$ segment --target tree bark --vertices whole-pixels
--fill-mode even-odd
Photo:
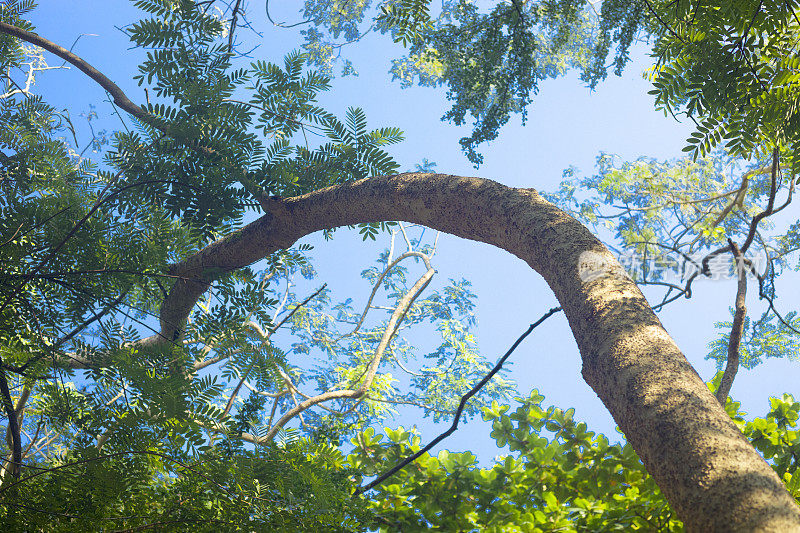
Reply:
[[[489,180],[437,174],[412,173],[362,180],[326,188],[299,197],[272,200],[272,211],[240,230],[212,244],[172,268],[170,273],[181,277],[162,304],[160,338],[168,343],[180,339],[180,328],[196,302],[217,273],[247,266],[304,236],[323,229],[364,222],[399,220],[422,224],[458,236],[495,245],[519,257],[545,278],[564,310],[583,358],[582,376],[602,400],[689,531],[800,531],[800,510],[772,469],[744,438],[662,326],[638,287],[625,273],[609,251],[587,228],[540,196],[535,190],[510,188]],[[521,295],[526,281],[520,280]]]

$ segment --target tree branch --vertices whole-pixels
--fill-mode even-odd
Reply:
[[[403,260],[409,257],[418,257],[422,259],[429,270],[433,268],[431,265],[429,257],[421,252],[409,251],[400,256],[388,265],[380,275],[373,285],[373,288],[362,313],[354,328],[351,332],[341,335],[333,341],[337,342],[342,339],[353,335],[360,329],[364,321],[382,281],[389,272],[398,264]],[[410,242],[409,249],[411,249]]]
[[[773,214],[774,207],[777,190],[777,174],[780,168],[779,157],[779,151],[776,147],[773,152],[773,159],[771,172],[770,191],[768,200],[768,204],[765,210],[754,216],[751,222],[747,238],[741,248],[742,255],[748,250],[755,237],[756,231],[761,220]]]
[[[726,367],[722,376],[719,388],[716,392],[716,398],[724,408],[739,366],[739,350],[746,311],[747,271],[742,253],[736,243],[729,239],[728,241],[735,259],[738,282],[733,322],[729,338]]]
[[[327,284],[323,284],[320,288],[297,305],[276,325],[267,332],[263,332],[259,326],[253,322],[248,322],[258,333],[263,343],[267,342],[271,336],[287,321],[291,318],[296,311],[304,306],[311,300],[324,290]],[[232,407],[233,403],[241,388],[255,364],[255,358],[243,373],[240,380],[230,396],[223,413],[223,416],[227,415]]]
[[[237,26],[237,22],[238,12],[240,8],[241,0],[236,0],[235,6],[233,7],[231,21],[229,29],[228,42],[228,53],[233,54],[235,31]]]
[[[743,207],[743,203],[749,184],[749,178],[755,176],[771,172],[772,168],[771,166],[769,167],[763,167],[749,171],[743,175],[740,187],[735,191],[736,195],[726,206],[711,225],[712,228],[717,227],[727,216],[735,206]]]
[[[543,276],[564,310],[581,354],[583,377],[601,399],[688,530],[700,531],[767,530],[788,531],[800,528],[800,510],[777,475],[740,432],[665,330],[636,284],[628,277],[608,249],[587,228],[530,189],[514,189],[489,180],[438,174],[410,173],[348,182],[287,199],[273,198],[276,209],[171,267],[169,273],[178,277],[160,309],[160,333],[143,341],[161,345],[180,338],[186,319],[215,276],[245,267],[313,232],[346,225],[390,220],[407,221],[503,248],[521,259]],[[586,281],[580,276],[587,266],[600,275]],[[519,280],[520,298],[526,295],[526,280]]]
[[[50,52],[73,65],[83,72],[110,94],[115,104],[146,123],[151,124],[153,117],[143,108],[133,103],[117,85],[102,73],[78,56],[66,49],[36,34],[0,21],[0,32],[7,34],[40,47]]]
[[[2,401],[4,409],[8,419],[7,434],[7,438],[11,441],[9,444],[12,451],[11,456],[11,461],[9,467],[4,467],[4,471],[9,468],[11,475],[15,478],[19,478],[22,458],[22,452],[21,437],[19,421],[13,401],[11,397],[5,370],[0,367],[0,401]],[[2,358],[0,358],[0,366],[2,366]]]
[[[435,272],[434,268],[429,268],[402,298],[389,321],[367,369],[361,385],[355,389],[343,389],[325,392],[301,402],[287,412],[271,427],[263,438],[261,442],[270,442],[280,429],[294,417],[317,404],[335,399],[348,398],[359,399],[369,390],[376,375],[379,364],[385,351],[410,307],[418,296],[430,282]]]
[[[519,345],[531,332],[548,318],[557,312],[562,310],[559,306],[551,309],[529,327],[514,343],[509,349],[498,361],[491,371],[478,383],[462,396],[450,427],[417,452],[397,464],[368,484],[358,489],[354,494],[361,494],[373,488],[389,478],[417,459],[451,434],[457,430],[462,412],[470,398],[489,382]]]
[[[245,267],[315,231],[352,224],[390,220],[407,221],[501,247],[524,260],[545,278],[564,309],[583,359],[583,377],[605,404],[688,529],[701,530],[771,527],[777,530],[790,530],[800,523],[800,511],[777,476],[742,435],[664,329],[635,283],[626,276],[612,255],[588,229],[530,189],[513,189],[488,180],[436,174],[411,173],[349,182],[288,199],[273,199],[280,207],[172,267],[169,272],[180,277],[161,306],[161,336],[172,338],[181,333],[171,324],[183,324],[198,298],[207,290],[211,274]],[[584,282],[580,277],[580,266],[588,261],[606,275]]]
[[[9,473],[15,472],[13,466],[20,463],[28,451],[34,443],[36,436],[32,439],[26,449],[21,451],[18,458],[15,459],[16,451],[14,445],[14,430],[10,422],[6,429],[6,440],[11,450],[4,465],[0,466],[0,486]],[[22,384],[22,389],[14,407],[15,416],[17,420],[17,429],[20,431],[18,436],[21,447],[21,434],[26,433],[22,429],[22,424],[25,406],[30,396],[32,389],[30,382],[26,381]],[[37,427],[37,437],[39,429]]]
[[[0,21],[0,33],[5,33],[40,47],[63,59],[78,68],[110,94],[115,105],[132,115],[144,123],[167,135],[172,136],[163,121],[129,99],[122,89],[101,72],[80,57],[66,49],[36,34]],[[261,205],[263,209],[268,210],[269,203],[258,186],[242,175],[239,180],[242,185]],[[215,151],[207,147],[196,145],[179,138],[180,143],[207,156],[220,156]],[[234,24],[236,20],[236,9],[234,9]],[[240,0],[237,0],[237,9]]]

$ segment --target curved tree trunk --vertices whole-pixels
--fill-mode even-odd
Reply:
[[[800,510],[770,467],[740,433],[664,329],[635,283],[626,275],[609,251],[580,223],[544,199],[533,189],[513,189],[486,179],[413,173],[367,179],[323,189],[295,198],[271,200],[271,212],[175,266],[169,272],[180,277],[161,307],[161,340],[169,342],[180,337],[179,327],[217,272],[244,267],[312,232],[349,224],[393,220],[422,224],[448,233],[498,246],[521,258],[546,279],[564,310],[583,358],[583,377],[604,403],[685,525],[692,531],[800,531]]]

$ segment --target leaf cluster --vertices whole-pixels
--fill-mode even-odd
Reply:
[[[539,532],[552,531],[683,531],[683,527],[629,444],[611,444],[606,436],[588,430],[586,423],[574,420],[574,411],[542,406],[543,397],[535,389],[528,398],[518,398],[516,407],[494,403],[483,410],[483,417],[492,424],[491,436],[509,453],[498,456],[489,467],[479,467],[475,456],[469,452],[455,453],[444,449],[435,456],[425,453],[417,461],[376,488],[369,505],[376,514],[374,526],[382,531],[426,531],[432,529],[467,531]],[[800,500],[800,473],[798,469],[798,448],[800,444],[797,421],[800,404],[790,395],[770,398],[770,411],[762,418],[747,419],[738,402],[728,400],[726,410],[744,434],[780,475],[795,498]],[[348,457],[348,463],[366,476],[384,471],[386,462],[391,464],[421,448],[421,438],[413,432],[400,427],[395,430],[386,427],[384,436],[369,428],[352,439],[355,449]],[[719,383],[720,373],[709,386],[713,391]]]

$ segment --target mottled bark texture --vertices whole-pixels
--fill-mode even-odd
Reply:
[[[530,189],[513,189],[488,180],[445,175],[412,173],[357,181],[327,188],[300,197],[272,200],[271,212],[235,233],[211,245],[170,270],[185,280],[175,283],[161,311],[162,338],[168,342],[181,336],[178,328],[217,272],[246,266],[314,231],[355,223],[396,220],[422,224],[458,236],[495,245],[519,257],[545,278],[564,310],[582,355],[584,378],[602,400],[689,531],[800,531],[800,511],[774,472],[743,437],[662,326],[635,283],[625,275],[612,255],[588,229]],[[527,283],[519,279],[521,296]]]

